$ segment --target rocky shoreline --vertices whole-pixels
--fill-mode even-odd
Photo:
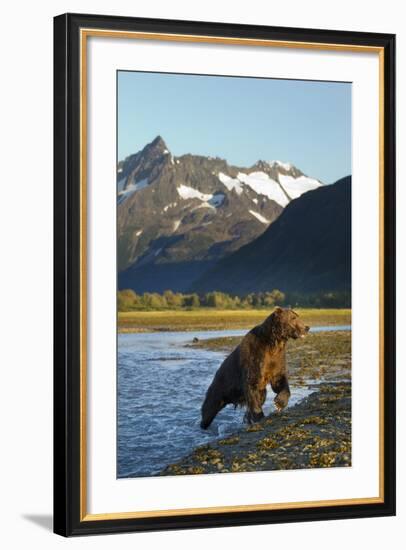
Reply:
[[[329,333],[311,335],[304,340],[295,343],[288,349],[288,360],[292,392],[296,386],[305,386],[314,391],[306,398],[295,406],[286,409],[281,413],[273,412],[260,422],[249,426],[242,426],[238,433],[196,448],[193,452],[176,463],[168,465],[159,475],[184,475],[210,473],[222,473],[351,466],[351,334],[337,331]],[[236,341],[231,339],[225,342],[218,339],[211,341],[199,342],[195,345],[204,345],[212,349],[229,349],[235,345]]]

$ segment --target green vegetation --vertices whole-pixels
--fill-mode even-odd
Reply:
[[[140,332],[173,331],[210,330],[237,329],[249,329],[263,321],[273,308],[264,309],[227,309],[205,308],[187,310],[183,309],[175,310],[118,312],[118,328],[120,332]],[[351,324],[351,309],[295,309],[304,321],[311,326],[324,325],[330,326]],[[223,338],[220,343],[221,348],[224,344]]]
[[[117,297],[118,312],[174,310],[207,308],[226,309],[250,309],[269,308],[277,306],[332,308],[350,307],[350,294],[345,292],[334,292],[310,294],[285,293],[277,289],[271,291],[247,294],[243,296],[233,295],[216,291],[203,294],[193,293],[189,294],[177,293],[167,289],[163,294],[146,292],[140,295],[130,289],[118,291]]]
[[[175,293],[170,290],[166,290],[163,294],[146,292],[141,295],[137,294],[131,289],[118,291],[118,310],[122,312],[140,310],[153,310],[203,308],[213,308],[228,309],[270,307],[283,304],[286,298],[284,294],[278,290],[256,294],[252,293],[243,297],[235,296],[220,292],[209,292],[203,295],[199,295],[196,293],[189,294]]]

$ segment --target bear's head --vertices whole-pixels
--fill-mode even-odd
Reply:
[[[266,329],[269,334],[279,339],[287,340],[287,339],[291,338],[295,339],[304,337],[310,329],[310,327],[304,324],[297,313],[293,310],[289,308],[283,308],[277,307],[274,311],[265,321]]]

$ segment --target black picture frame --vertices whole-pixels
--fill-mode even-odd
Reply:
[[[64,536],[174,529],[246,525],[272,523],[386,516],[395,515],[395,35],[385,34],[273,27],[233,24],[75,14],[64,14],[54,18],[54,532]],[[384,61],[383,88],[384,93],[383,162],[384,201],[383,206],[383,272],[384,276],[383,299],[383,361],[383,424],[384,430],[383,453],[383,502],[268,510],[237,511],[140,518],[87,520],[81,513],[81,380],[80,373],[81,351],[80,214],[80,173],[81,169],[80,132],[80,32],[82,28],[157,33],[286,41],[300,43],[351,45],[380,48]]]

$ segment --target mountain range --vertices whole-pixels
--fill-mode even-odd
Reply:
[[[119,162],[117,166],[117,219],[118,241],[117,253],[119,289],[131,288],[138,292],[152,291],[161,292],[167,289],[184,292],[193,288],[206,289],[210,286],[217,268],[247,245],[252,244],[278,220],[282,213],[310,191],[328,188],[315,178],[308,177],[292,164],[279,161],[259,161],[247,168],[229,165],[225,159],[188,154],[173,157],[162,137],[158,136],[141,150]]]

